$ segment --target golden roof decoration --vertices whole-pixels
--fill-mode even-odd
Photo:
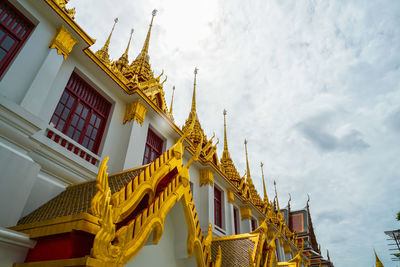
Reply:
[[[227,141],[226,124],[226,119],[227,111],[224,109],[223,113],[224,117],[224,148],[222,156],[220,161],[222,169],[228,178],[229,178],[238,188],[241,182],[241,178],[231,158],[229,153]]]
[[[112,35],[116,24],[118,22],[118,18],[115,18],[114,20],[114,24],[110,33],[103,47],[94,54],[102,61],[102,62],[108,66],[110,66],[111,65],[110,58],[108,50],[109,50],[109,46],[111,38]]]
[[[69,0],[52,0],[70,17],[74,20],[75,16],[76,13],[75,8],[69,9],[66,8],[67,3],[68,5]]]
[[[184,132],[191,124],[194,119],[194,128],[190,135],[189,134],[189,138],[193,143],[195,147],[203,140],[206,142],[204,132],[198,119],[196,108],[196,79],[198,71],[197,67],[196,69],[195,67],[194,74],[194,81],[193,94],[192,101],[191,110],[187,119],[184,126],[183,125],[182,129]]]

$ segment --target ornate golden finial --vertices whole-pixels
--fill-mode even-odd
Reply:
[[[115,26],[118,21],[118,18],[115,18],[114,20],[114,24],[110,33],[103,47],[95,53],[96,56],[105,63],[105,64],[110,65],[110,60],[108,51],[111,37],[114,30]]]
[[[247,177],[247,181],[251,181],[251,177],[249,165],[248,159],[247,146],[247,141],[245,138],[244,142],[245,148],[246,160],[246,164],[247,170],[246,168]]]
[[[196,79],[198,71],[198,69],[199,68],[195,67],[194,72],[194,81],[193,94],[192,101],[191,112],[196,112]]]
[[[171,117],[172,115],[173,107],[173,103],[174,95],[175,87],[174,85],[172,89],[173,89],[171,100],[170,108],[169,113]]]
[[[262,173],[263,184],[264,198],[264,202],[268,203],[268,200],[266,188],[264,176],[263,167],[264,165],[262,161],[260,164],[260,165]]]
[[[224,148],[223,155],[226,154],[228,154],[228,147],[227,140],[226,125],[226,117],[227,113],[226,109],[223,110],[224,120]]]
[[[275,194],[277,206],[278,214],[280,217],[281,215],[279,204],[278,196],[276,186],[276,182],[274,179],[274,184]]]

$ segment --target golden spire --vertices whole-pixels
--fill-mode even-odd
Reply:
[[[173,86],[173,90],[172,94],[170,107],[169,111],[169,115],[172,116],[173,106],[173,102],[174,96],[175,86]]]
[[[281,216],[281,214],[279,204],[278,196],[276,186],[276,182],[274,179],[274,183],[275,195],[277,204],[277,208],[279,216]]]
[[[130,33],[130,37],[125,51],[123,55],[120,57],[126,59],[127,63],[128,61],[128,53],[131,41],[132,35],[134,31],[134,29],[132,28]]]
[[[376,264],[375,262],[376,267],[384,267],[384,266],[378,257],[374,248],[375,259],[376,257]]]
[[[134,29],[131,29],[130,36],[127,47],[125,51],[121,57],[114,63],[112,64],[115,64],[118,70],[122,72],[123,70],[123,69],[127,67],[129,62],[128,55],[129,48],[131,41],[132,35],[134,31]]]
[[[264,166],[263,162],[260,163],[262,174],[263,186],[264,198],[264,202],[268,203],[268,199],[267,194],[265,182],[263,170],[263,166]]]
[[[145,59],[148,59],[148,54],[149,44],[151,32],[152,27],[154,18],[156,16],[157,12],[157,11],[155,8],[152,12],[152,17],[148,32],[141,52],[138,56],[137,58],[138,58],[142,56],[147,58]]]
[[[148,81],[154,78],[154,75],[151,69],[149,61],[149,57],[148,53],[150,37],[154,18],[158,10],[154,9],[152,13],[151,23],[150,24],[149,28],[143,47],[141,51],[136,58],[130,65],[130,66],[126,72],[124,72],[124,76],[129,80],[133,78],[135,76],[137,76],[137,81],[140,82]]]
[[[244,142],[245,148],[246,159],[246,163],[247,171],[246,169],[247,176],[247,180],[248,182],[251,181],[251,178],[249,164],[248,160],[247,145],[247,141],[245,138]]]
[[[105,63],[108,64],[110,64],[110,60],[108,51],[111,37],[114,30],[115,26],[118,21],[118,18],[115,18],[114,20],[114,24],[110,33],[103,47],[95,53],[97,57]]]
[[[195,67],[194,72],[194,81],[193,94],[192,101],[191,112],[196,112],[196,79],[198,71],[198,69],[199,68]]]
[[[223,158],[229,156],[227,140],[226,123],[226,117],[227,113],[226,109],[223,110],[224,120],[224,145]]]
[[[200,142],[204,142],[207,143],[207,140],[203,140],[205,136],[204,137],[204,132],[201,126],[197,115],[196,108],[196,79],[198,70],[196,67],[194,70],[194,85],[193,92],[192,105],[191,110],[183,128],[183,130],[187,129],[192,122],[192,120],[195,120],[195,124],[192,132],[189,137],[189,138],[193,143],[196,147]]]

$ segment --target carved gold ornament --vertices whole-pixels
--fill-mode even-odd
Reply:
[[[126,105],[126,110],[123,122],[124,124],[129,121],[134,120],[142,126],[144,121],[147,109],[147,107],[138,99],[137,101],[130,103]]]
[[[241,220],[247,219],[251,219],[252,216],[251,207],[245,206],[241,207],[240,206]]]
[[[204,170],[200,170],[200,186],[207,185],[208,183],[211,187],[213,184],[213,178],[214,174],[213,173],[210,169],[202,169]]]
[[[57,53],[63,55],[65,60],[71,51],[73,47],[78,41],[78,40],[73,37],[62,24],[58,29],[56,35],[49,45],[49,48],[53,48],[57,49]]]
[[[227,191],[227,195],[228,201],[229,203],[233,203],[234,201],[234,194],[233,190],[229,189]]]

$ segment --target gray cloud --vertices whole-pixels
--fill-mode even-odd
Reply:
[[[338,151],[351,152],[360,151],[366,149],[371,146],[367,142],[362,139],[363,135],[361,132],[355,129],[351,129],[341,136],[335,136],[332,132],[327,129],[326,125],[329,121],[331,114],[326,114],[324,115],[320,115],[316,117],[309,118],[297,124],[296,127],[302,134],[302,135],[322,151],[330,152],[331,151]]]

